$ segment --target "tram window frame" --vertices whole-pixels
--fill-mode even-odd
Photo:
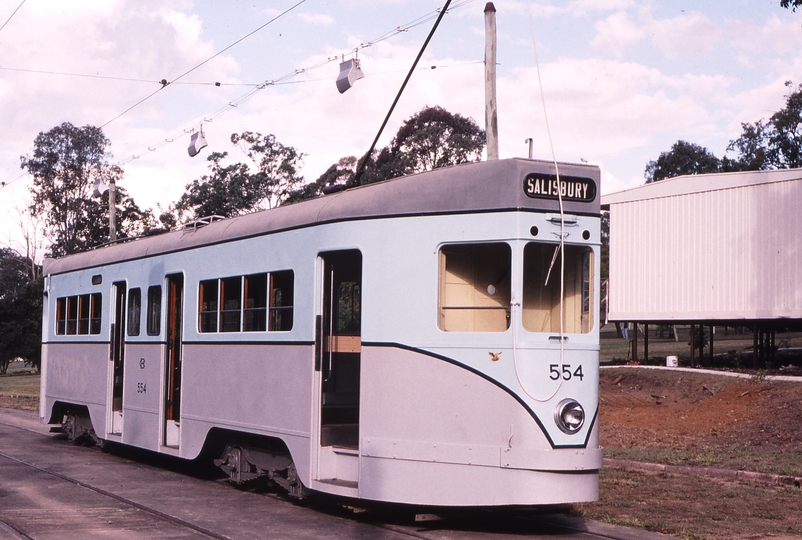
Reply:
[[[243,276],[223,278],[219,279],[219,332],[237,332],[241,331],[242,308]]]
[[[509,329],[510,321],[512,250],[509,244],[502,242],[488,242],[486,243],[448,244],[441,247],[439,251],[438,326],[443,332],[504,332]]]
[[[293,328],[294,308],[294,273],[291,269],[279,271],[211,279],[198,281],[198,333],[263,332],[276,332],[289,331]]]
[[[268,306],[267,297],[268,273],[258,273],[244,276],[243,307],[243,332],[267,331],[267,318]]]
[[[218,331],[217,323],[218,319],[219,289],[219,279],[212,279],[199,281],[198,307],[199,316],[198,323],[198,328],[201,333],[213,333]]]
[[[530,332],[540,332],[551,333],[560,332],[560,279],[562,254],[553,255],[559,244],[536,242],[529,242],[524,248],[522,310],[522,322],[524,329]],[[563,333],[587,334],[591,332],[595,323],[594,316],[594,254],[592,248],[583,245],[565,244],[566,275],[563,296]],[[548,286],[545,280],[553,259],[555,261],[551,269]]]
[[[148,288],[148,301],[146,330],[148,336],[158,336],[161,332],[161,315],[162,289],[161,285],[155,285]]]
[[[127,332],[128,336],[140,336],[141,316],[141,289],[137,287],[129,289],[128,294]]]
[[[270,272],[269,325],[268,331],[292,331],[294,314],[294,272],[290,270]]]
[[[101,327],[102,305],[102,293],[97,293],[86,294],[61,297],[57,298],[56,309],[56,335],[82,335],[99,334]]]

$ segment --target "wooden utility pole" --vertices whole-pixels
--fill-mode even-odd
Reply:
[[[493,2],[488,2],[484,8],[486,41],[485,54],[485,120],[487,143],[487,160],[499,160],[497,113],[496,80],[496,19],[495,15],[496,11]]]
[[[116,183],[112,175],[109,181],[109,242],[115,242],[117,238],[116,215]]]

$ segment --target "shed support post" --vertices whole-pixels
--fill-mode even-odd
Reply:
[[[638,323],[633,321],[632,342],[632,347],[633,355],[632,359],[634,363],[638,364],[638,342],[637,338],[638,332]]]
[[[696,367],[695,362],[695,325],[691,323],[690,328],[690,357],[691,367]]]
[[[647,322],[644,326],[644,361],[647,365],[649,362],[649,326]]]
[[[714,364],[714,325],[711,324],[710,329],[710,343],[709,347],[710,351],[710,361],[712,367]]]
[[[753,369],[757,369],[759,364],[758,359],[758,335],[759,329],[757,325],[753,329]]]

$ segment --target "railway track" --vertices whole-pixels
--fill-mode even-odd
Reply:
[[[103,534],[121,538],[202,538],[231,539],[260,537],[283,538],[328,538],[456,540],[511,539],[527,535],[543,540],[558,538],[562,540],[595,539],[630,540],[653,537],[649,533],[558,515],[536,515],[525,512],[484,512],[475,510],[417,517],[425,521],[415,521],[414,511],[384,506],[359,512],[336,503],[311,508],[299,506],[284,499],[250,491],[242,491],[215,481],[182,474],[169,464],[154,465],[148,462],[148,453],[125,456],[108,454],[72,445],[44,433],[32,423],[26,427],[14,421],[6,421],[0,411],[0,538],[29,539],[52,538],[85,538],[89,535]],[[180,490],[186,490],[186,501],[179,496]]]

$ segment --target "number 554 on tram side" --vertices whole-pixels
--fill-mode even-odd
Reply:
[[[598,444],[599,264],[600,230],[599,169],[592,166],[511,159],[455,166],[350,189],[307,201],[229,219],[205,220],[174,231],[46,261],[40,415],[44,423],[60,424],[71,439],[124,444],[187,459],[210,455],[235,483],[265,477],[298,498],[317,491],[355,499],[438,506],[550,505],[596,500],[602,455]]]

